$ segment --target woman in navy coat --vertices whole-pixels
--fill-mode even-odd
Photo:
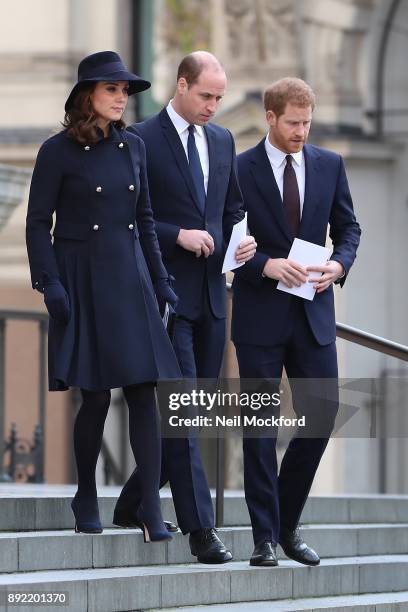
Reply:
[[[44,142],[38,154],[31,185],[27,218],[27,244],[33,287],[42,292],[50,315],[49,330],[49,389],[55,391],[76,387],[81,388],[82,402],[74,427],[74,444],[78,473],[78,490],[72,503],[77,531],[98,533],[102,531],[98,510],[95,473],[112,388],[122,387],[129,407],[130,442],[143,479],[143,499],[137,513],[147,541],[169,538],[160,513],[159,483],[160,471],[160,437],[154,390],[156,380],[180,377],[179,367],[159,312],[167,301],[174,306],[177,301],[161,259],[148,193],[144,145],[140,138],[127,132],[121,119],[130,95],[150,87],[150,83],[128,72],[117,53],[107,51],[94,54],[81,61],[78,70],[78,80],[66,102],[65,129]],[[55,226],[51,236],[54,212]]]

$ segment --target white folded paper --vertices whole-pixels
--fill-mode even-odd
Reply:
[[[289,259],[305,267],[312,266],[324,266],[330,257],[331,253],[330,249],[310,242],[295,238],[288,256]],[[299,287],[288,288],[282,281],[278,282],[277,289],[303,298],[312,301],[316,291],[313,287],[313,284],[307,281]],[[310,272],[307,278],[318,278],[322,273]]]
[[[166,329],[167,329],[169,318],[170,311],[169,304],[170,303],[166,302],[164,312],[162,318],[163,323]]]
[[[242,266],[246,262],[238,263],[235,258],[235,253],[240,243],[246,238],[247,234],[247,212],[244,217],[241,221],[234,225],[228,247],[225,256],[222,269],[222,274]]]

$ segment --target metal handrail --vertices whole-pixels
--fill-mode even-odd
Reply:
[[[408,361],[408,346],[384,338],[345,324],[337,322],[336,325],[336,333],[337,337],[344,339],[384,354],[394,357],[403,361]],[[227,281],[227,287],[228,291],[232,291],[232,284]]]
[[[49,315],[45,312],[29,310],[18,310],[0,309],[0,482],[9,480],[8,475],[4,473],[3,461],[5,448],[6,448],[4,427],[5,405],[5,335],[6,321],[10,320],[38,322],[39,326],[40,341],[39,350],[38,414],[39,414],[37,427],[41,435],[41,446],[40,459],[38,473],[38,482],[43,482],[44,478],[45,425],[46,383],[46,337]],[[116,464],[114,459],[104,439],[103,441],[101,451],[102,456],[104,460],[104,469],[105,475],[112,475],[116,483],[123,479],[123,474]]]
[[[37,440],[41,439],[42,450],[39,454],[39,459],[36,477],[38,482],[42,482],[44,478],[44,455],[45,433],[45,406],[46,388],[45,384],[46,366],[46,337],[48,325],[48,314],[43,312],[33,311],[5,310],[0,310],[0,481],[6,481],[10,479],[4,472],[4,451],[6,445],[4,431],[5,403],[5,341],[6,321],[10,320],[31,321],[37,322],[39,326],[39,353],[38,396],[38,411]]]
[[[342,323],[336,322],[336,334],[338,337],[376,351],[396,358],[403,361],[408,361],[408,346],[403,345],[373,334],[355,328]]]
[[[48,322],[48,314],[44,312],[27,310],[10,310],[0,309],[0,319],[5,320],[5,319],[24,320],[43,321]]]

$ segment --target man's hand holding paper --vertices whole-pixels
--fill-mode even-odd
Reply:
[[[344,269],[342,265],[338,262],[334,260],[329,260],[325,265],[321,266],[313,266],[307,267],[307,271],[314,273],[314,272],[321,273],[321,276],[312,275],[313,277],[308,279],[308,283],[315,283],[313,286],[317,293],[320,293],[326,289],[339,278],[344,275]]]
[[[246,236],[240,243],[237,248],[235,252],[235,258],[236,262],[240,264],[245,262],[249,260],[255,255],[257,244],[253,236]]]
[[[264,276],[283,282],[287,287],[291,288],[294,286],[300,287],[307,279],[307,272],[306,268],[295,262],[284,258],[269,258],[266,263],[263,272]]]
[[[222,273],[225,273],[243,265],[255,255],[257,245],[253,236],[247,236],[247,214],[246,212],[244,218],[234,226],[232,232],[225,256],[222,271]]]
[[[288,256],[288,260],[280,260],[287,263],[281,263],[281,275],[287,280],[289,280],[290,285],[284,280],[280,279],[276,289],[289,293],[308,300],[313,300],[315,293],[318,289],[322,291],[327,288],[333,280],[342,274],[337,275],[338,271],[337,265],[343,267],[337,262],[327,262],[331,252],[328,248],[310,242],[295,238]],[[313,272],[323,272],[325,277],[322,283],[320,278],[313,275],[313,279],[310,279],[310,273]]]

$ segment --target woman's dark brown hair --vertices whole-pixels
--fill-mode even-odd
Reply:
[[[97,131],[97,115],[94,113],[90,97],[96,86],[96,82],[84,85],[78,92],[73,101],[71,108],[65,114],[64,120],[62,126],[66,128],[68,137],[81,144],[92,144],[98,141],[100,138]],[[125,129],[126,125],[121,119],[113,123],[119,129]]]

